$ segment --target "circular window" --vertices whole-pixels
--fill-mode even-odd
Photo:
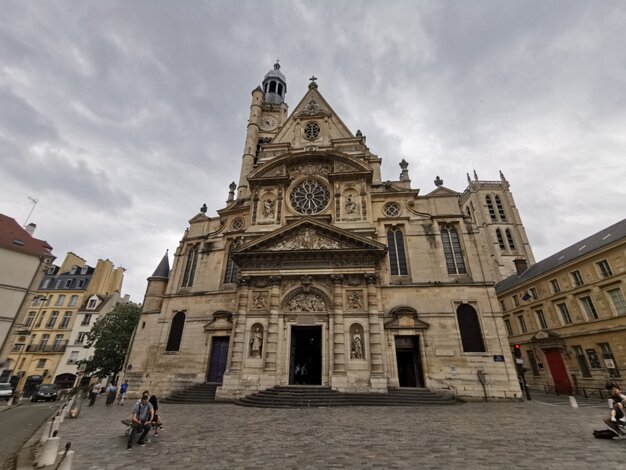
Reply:
[[[388,217],[395,217],[399,215],[401,210],[399,204],[395,202],[388,202],[383,208],[383,213]]]
[[[244,220],[241,218],[237,218],[235,219],[234,219],[231,226],[234,231],[238,231],[243,229],[245,225]]]
[[[326,186],[314,179],[308,179],[295,186],[291,193],[290,199],[292,207],[298,212],[302,214],[315,214],[321,212],[328,204],[330,197],[330,193]]]
[[[305,137],[309,140],[313,140],[319,137],[320,133],[320,128],[318,124],[314,122],[311,122],[307,123],[304,129],[304,133]]]

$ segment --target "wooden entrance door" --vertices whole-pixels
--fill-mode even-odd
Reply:
[[[211,351],[208,374],[207,375],[207,381],[210,382],[222,383],[223,376],[226,369],[229,345],[229,336],[223,337],[213,337]]]
[[[562,358],[561,353],[558,348],[551,348],[549,349],[545,349],[544,352],[556,390],[560,393],[569,394],[572,390],[571,382],[570,382],[566,367]]]

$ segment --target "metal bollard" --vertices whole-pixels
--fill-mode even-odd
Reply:
[[[43,444],[42,450],[37,461],[37,467],[42,467],[52,465],[55,463],[58,452],[59,446],[60,437],[53,437],[46,440]]]

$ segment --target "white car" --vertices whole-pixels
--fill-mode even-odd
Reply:
[[[8,401],[13,395],[13,390],[10,383],[0,383],[0,400],[3,399]]]

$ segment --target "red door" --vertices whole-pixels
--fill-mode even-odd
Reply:
[[[552,348],[554,349],[545,349],[544,352],[554,383],[557,392],[568,394],[572,392],[572,388],[566,368],[559,349]]]

